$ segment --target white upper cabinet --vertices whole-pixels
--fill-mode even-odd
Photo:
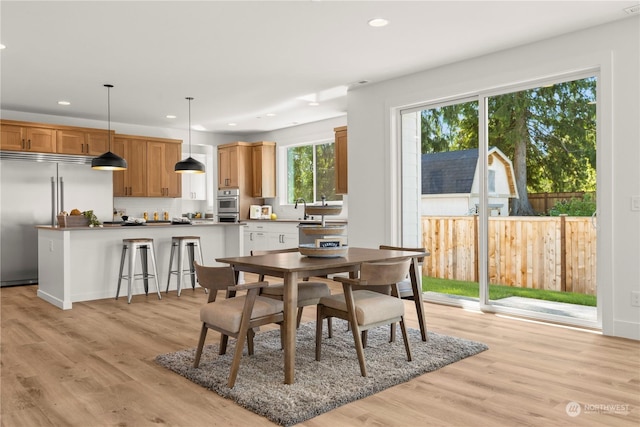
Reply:
[[[206,200],[206,180],[209,172],[202,174],[182,174],[182,200]],[[202,154],[192,153],[192,157],[196,160],[206,165],[206,155]],[[183,153],[183,159],[187,158],[190,155],[187,153]]]

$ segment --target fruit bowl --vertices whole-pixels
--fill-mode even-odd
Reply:
[[[343,235],[346,230],[346,225],[327,225],[323,226],[319,225],[300,225],[298,229],[301,229],[305,235]]]
[[[299,247],[299,252],[303,255],[310,257],[325,258],[332,258],[343,257],[347,254],[349,246],[345,245],[337,247],[317,247],[313,244],[300,244]]]
[[[342,210],[342,205],[307,205],[305,209],[307,215],[339,215]]]

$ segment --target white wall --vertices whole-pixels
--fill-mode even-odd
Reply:
[[[591,69],[600,71],[598,102],[598,224],[598,297],[605,334],[640,339],[640,308],[630,306],[631,292],[640,290],[640,212],[631,210],[631,196],[640,196],[640,128],[637,121],[640,116],[639,84],[640,66],[640,17],[631,17],[613,23],[430,70],[385,82],[360,87],[348,93],[349,143],[349,193],[350,203],[349,240],[351,245],[375,247],[381,243],[395,243],[398,239],[398,220],[393,207],[399,200],[397,164],[395,160],[397,139],[397,108],[491,91],[495,88]],[[376,210],[370,210],[372,190],[381,201]]]

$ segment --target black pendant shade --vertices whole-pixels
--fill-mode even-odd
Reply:
[[[191,156],[191,111],[190,106],[193,99],[191,96],[186,98],[189,102],[189,157],[176,163],[174,169],[176,173],[185,173],[198,174],[205,173],[205,168],[204,164],[198,161]]]
[[[101,170],[127,170],[127,162],[122,158],[118,156],[110,151],[109,151],[101,155],[92,159],[91,165],[92,169]]]
[[[99,170],[127,170],[127,163],[125,159],[111,152],[111,142],[110,119],[110,89],[114,86],[110,84],[105,84],[104,87],[106,87],[108,91],[108,145],[109,147],[107,152],[99,156],[92,159],[91,165],[92,169]]]
[[[175,172],[180,173],[205,173],[205,168],[204,164],[195,159],[191,157],[187,158],[176,163],[175,168]]]

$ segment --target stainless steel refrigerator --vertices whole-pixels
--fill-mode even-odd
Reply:
[[[73,164],[69,162],[88,161],[89,159],[56,157],[57,161],[35,161],[33,156],[26,160],[8,159],[5,151],[0,162],[0,221],[1,225],[0,244],[0,286],[7,286],[37,283],[38,277],[37,225],[50,225],[55,224],[57,213],[63,210],[70,212],[74,207],[82,211],[93,210],[100,221],[111,221],[113,204],[112,172],[92,170],[89,164]]]

